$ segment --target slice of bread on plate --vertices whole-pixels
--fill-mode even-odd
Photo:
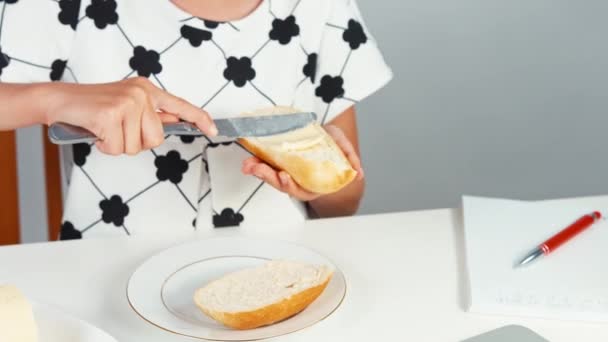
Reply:
[[[21,291],[17,288],[11,285],[0,285],[0,342],[36,342],[38,333],[31,304]]]
[[[270,136],[241,138],[239,142],[253,154],[276,169],[285,171],[291,176],[293,180],[303,188],[313,193],[326,194],[337,192],[355,179],[357,173],[352,167],[343,152],[321,125],[317,123],[312,123],[305,127],[285,133]],[[249,113],[242,115],[268,115],[298,113],[297,109],[278,106]]]
[[[333,270],[326,266],[320,266],[284,260],[272,260],[258,267],[244,269],[226,275],[195,291],[194,300],[199,309],[210,317],[228,327],[241,330],[257,328],[279,322],[295,315],[302,311],[320,296],[325,289],[333,274]]]

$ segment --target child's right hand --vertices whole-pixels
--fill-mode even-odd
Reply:
[[[45,117],[47,125],[57,122],[67,123],[87,129],[100,138],[96,145],[100,151],[113,155],[125,154],[133,155],[143,150],[156,147],[164,141],[162,122],[176,122],[180,119],[193,123],[206,135],[213,136],[217,135],[217,129],[209,115],[203,110],[158,88],[146,78],[139,77],[106,84],[78,84],[56,83],[49,84],[47,96],[48,102]]]

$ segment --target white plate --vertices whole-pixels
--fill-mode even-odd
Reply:
[[[33,304],[33,309],[36,323],[38,330],[39,342],[118,342],[114,338],[101,330],[93,326],[88,323],[45,305],[37,302]]]
[[[127,297],[132,308],[144,319],[154,325],[167,331],[186,336],[208,340],[229,341],[242,341],[264,339],[288,334],[310,326],[325,318],[337,309],[345,296],[346,284],[344,276],[332,262],[323,256],[305,247],[285,242],[240,238],[216,238],[196,241],[168,249],[149,259],[134,272],[127,286]],[[302,312],[284,321],[269,326],[248,330],[234,330],[223,326],[204,315],[194,304],[193,297],[195,290],[212,280],[227,273],[247,267],[257,266],[270,259],[286,259],[316,264],[324,264],[334,268],[334,275],[323,293]]]

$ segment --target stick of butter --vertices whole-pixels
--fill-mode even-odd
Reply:
[[[20,290],[13,286],[9,285],[0,285],[0,342],[37,342],[37,327],[35,323],[32,307],[27,299]]]

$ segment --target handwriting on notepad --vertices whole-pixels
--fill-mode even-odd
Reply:
[[[540,293],[521,291],[503,291],[496,294],[496,302],[500,304],[511,305],[518,305],[533,306],[556,309],[567,309],[585,312],[589,311],[594,312],[600,312],[608,311],[608,299],[600,299],[591,297],[587,297],[563,295]]]

